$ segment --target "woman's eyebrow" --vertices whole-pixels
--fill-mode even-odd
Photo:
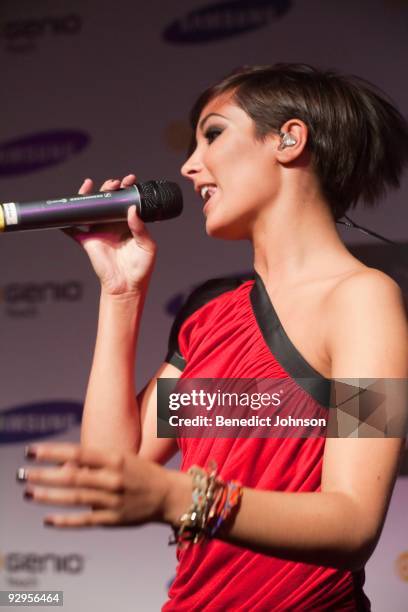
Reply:
[[[199,122],[198,126],[200,130],[202,130],[205,123],[211,116],[217,116],[226,119],[226,117],[218,113],[216,113],[212,112],[207,115]]]

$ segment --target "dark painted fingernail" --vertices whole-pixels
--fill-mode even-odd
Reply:
[[[53,526],[54,524],[54,523],[51,519],[47,518],[45,518],[43,522],[43,525],[46,526]]]
[[[25,457],[29,459],[33,459],[36,458],[36,450],[33,448],[29,446],[26,446],[24,451]]]
[[[32,499],[33,497],[33,492],[30,490],[25,490],[24,494],[24,498],[27,499]]]
[[[19,468],[17,471],[16,475],[16,479],[18,482],[22,482],[27,480],[27,472],[25,468]]]

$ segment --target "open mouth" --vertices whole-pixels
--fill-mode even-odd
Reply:
[[[217,191],[217,186],[215,185],[204,185],[201,189],[200,193],[205,205],[207,204],[212,197]]]

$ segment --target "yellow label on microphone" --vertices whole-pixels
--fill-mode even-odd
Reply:
[[[1,203],[0,206],[0,232],[4,231],[5,227],[5,223],[3,209]]]

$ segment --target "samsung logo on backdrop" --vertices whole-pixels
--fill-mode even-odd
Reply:
[[[55,400],[51,401],[38,402],[15,407],[0,412],[0,444],[7,444],[24,443],[29,441],[42,439],[61,434],[66,432],[76,426],[80,426],[82,415],[82,404],[76,402]]]
[[[0,176],[14,176],[32,172],[67,161],[72,156],[82,151],[90,143],[90,137],[87,133],[76,130],[52,130],[48,131],[32,134],[0,144]]]
[[[7,50],[13,52],[26,52],[34,50],[38,41],[48,36],[70,36],[78,34],[82,27],[82,18],[77,14],[71,13],[66,15],[54,16],[46,16],[39,18],[16,19],[8,21],[0,25],[0,35],[4,42]]]
[[[168,42],[181,44],[190,43],[204,43],[219,40],[238,35],[262,27],[286,14],[291,7],[291,0],[231,0],[210,5],[190,12],[184,17],[170,24],[163,32],[163,38]]]

